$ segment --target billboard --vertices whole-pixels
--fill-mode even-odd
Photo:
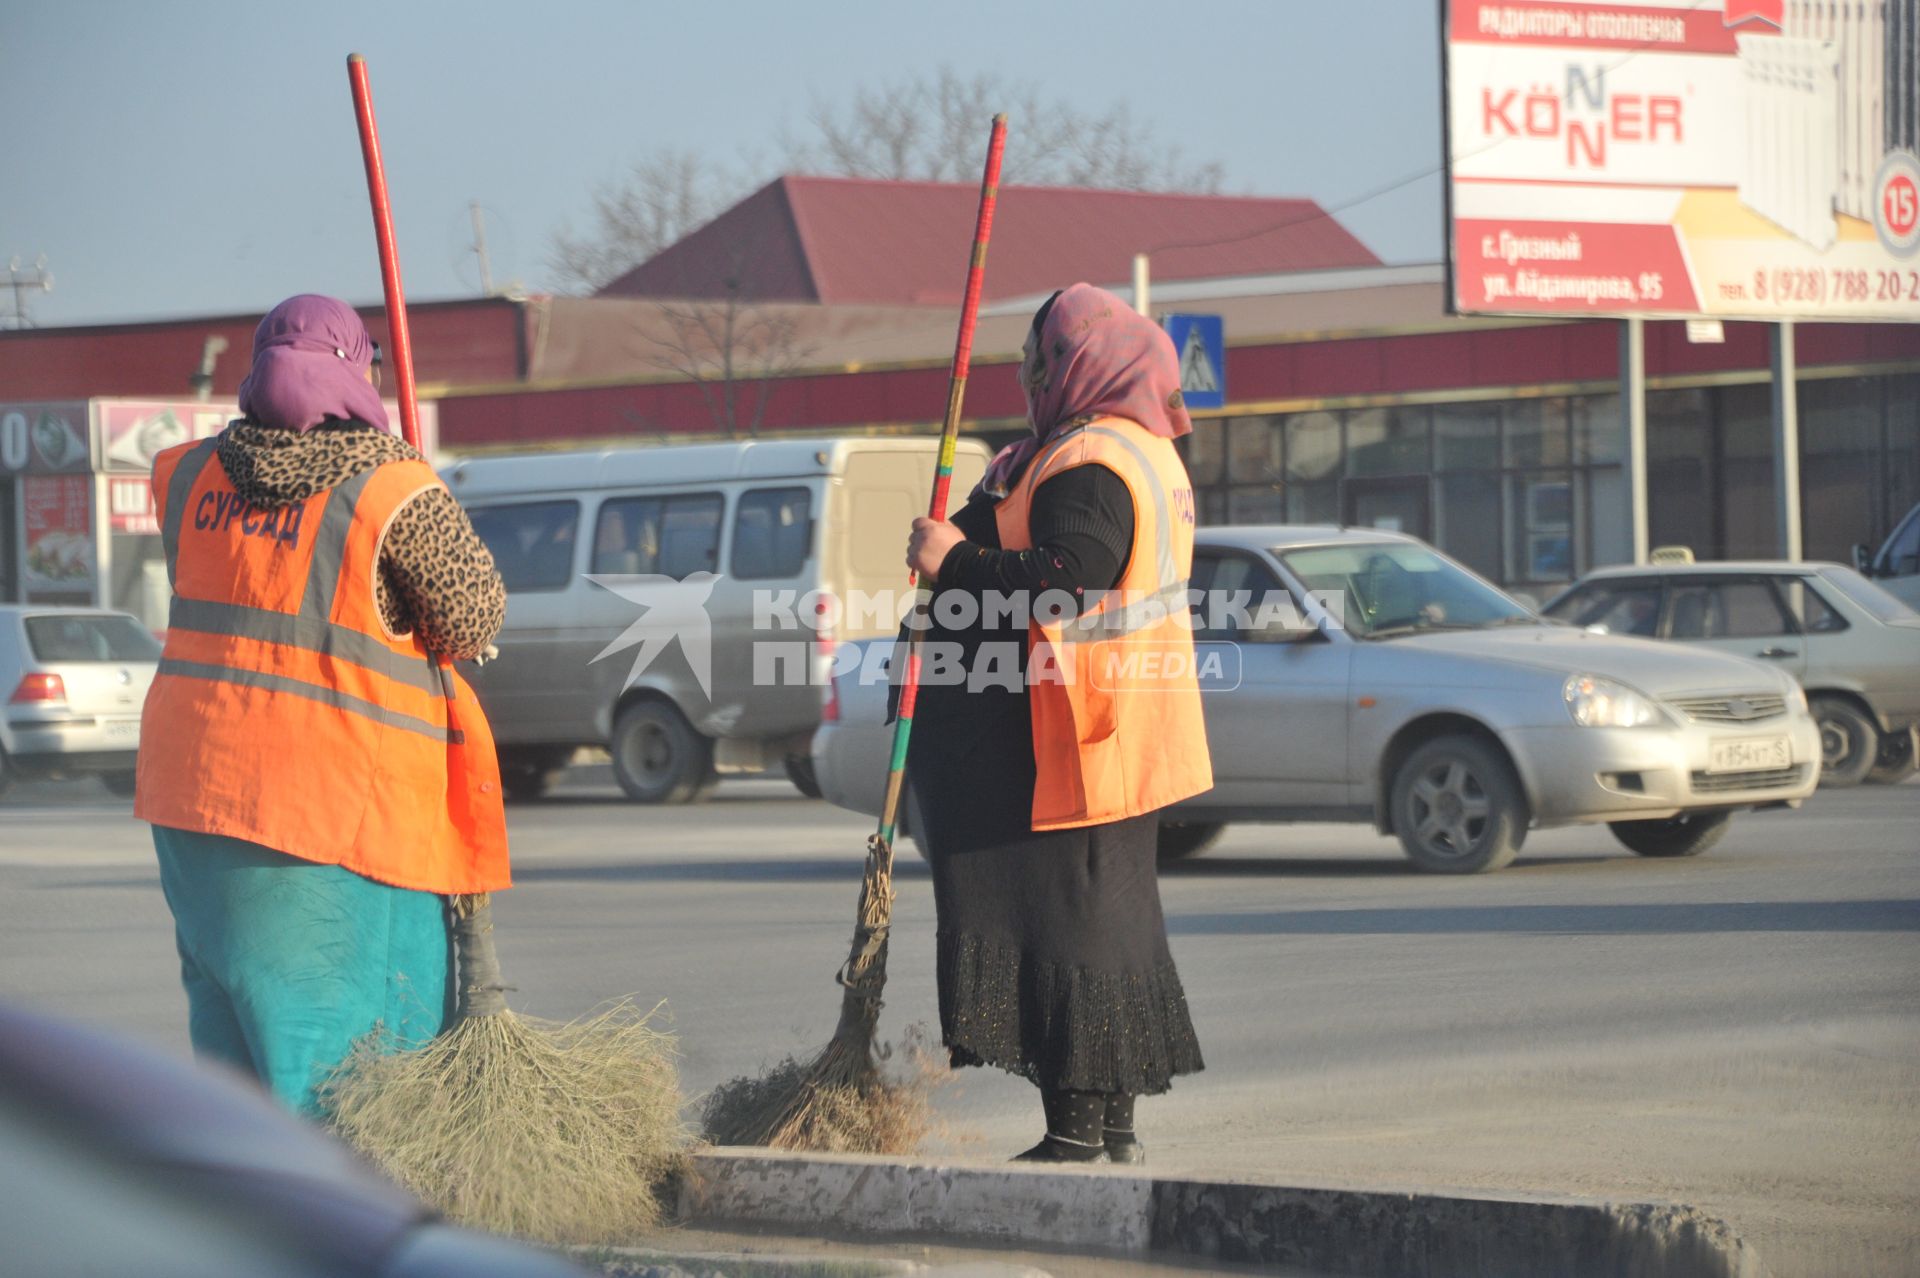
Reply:
[[[83,402],[28,402],[0,404],[0,477],[15,474],[42,474],[87,471],[90,457],[87,439],[88,405]]]
[[[1461,313],[1581,315],[1695,315],[1736,319],[1920,319],[1920,0],[1615,0],[1448,0],[1445,13],[1451,307]]]

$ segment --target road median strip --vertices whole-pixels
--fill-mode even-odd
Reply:
[[[680,1192],[679,1215],[694,1226],[746,1225],[805,1234],[832,1233],[924,1241],[942,1239],[1024,1247],[1288,1265],[1335,1274],[1461,1276],[1496,1273],[1595,1278],[1761,1278],[1765,1271],[1753,1250],[1724,1223],[1693,1208],[1674,1204],[1414,1191],[1370,1191],[1237,1181],[1150,1177],[1115,1169],[1062,1170],[1024,1165],[987,1166],[851,1155],[796,1155],[760,1149],[712,1148],[696,1154]]]

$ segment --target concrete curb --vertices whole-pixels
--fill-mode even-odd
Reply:
[[[1142,1254],[1150,1251],[1233,1262],[1285,1264],[1329,1273],[1416,1278],[1509,1274],[1567,1278],[1763,1278],[1758,1257],[1725,1223],[1690,1207],[1655,1203],[1614,1203],[1562,1198],[1367,1191],[1149,1177],[1113,1169],[1061,1170],[1020,1165],[980,1166],[847,1155],[799,1156],[760,1149],[714,1148],[696,1153],[680,1194],[680,1214],[695,1225],[747,1224],[767,1228],[928,1240],[942,1238],[1033,1248]]]

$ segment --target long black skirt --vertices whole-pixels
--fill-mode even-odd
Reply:
[[[937,976],[943,1037],[955,1066],[990,1065],[1018,1074],[1044,1088],[1146,1094],[1165,1092],[1174,1077],[1204,1068],[1180,979],[1169,951],[1156,874],[1157,817],[1152,814],[1109,824],[1063,831],[1034,832],[1030,827],[1035,772],[1025,694],[925,688],[914,728],[910,775],[924,828],[915,832],[931,863],[937,915]]]

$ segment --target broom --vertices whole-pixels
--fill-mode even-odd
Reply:
[[[485,894],[450,898],[457,994],[456,1019],[447,1030],[420,1050],[399,1052],[378,1036],[359,1045],[322,1088],[322,1101],[340,1135],[379,1166],[453,1219],[485,1228],[560,1243],[619,1243],[659,1221],[658,1187],[680,1166],[685,1148],[671,1038],[651,1028],[650,1017],[623,1000],[568,1025],[551,1025],[520,1018],[508,1009],[493,944],[490,898]],[[348,63],[373,208],[398,384],[403,432],[417,449],[419,437],[405,306],[365,63],[357,54]],[[471,694],[449,697],[449,718],[466,729],[463,747],[491,752],[491,736]],[[449,692],[457,686],[451,668],[437,662]]]
[[[893,903],[893,849],[931,592],[921,587],[915,601],[916,620],[910,631],[883,806],[876,833],[869,838],[851,953],[836,977],[843,989],[840,1019],[829,1044],[813,1061],[804,1064],[791,1058],[760,1078],[739,1078],[716,1089],[704,1108],[707,1135],[717,1143],[805,1150],[881,1153],[911,1153],[926,1125],[925,1091],[884,1076],[876,1039]],[[1006,116],[993,119],[961,312],[940,449],[928,514],[934,520],[945,519],[973,337],[1005,141]]]

